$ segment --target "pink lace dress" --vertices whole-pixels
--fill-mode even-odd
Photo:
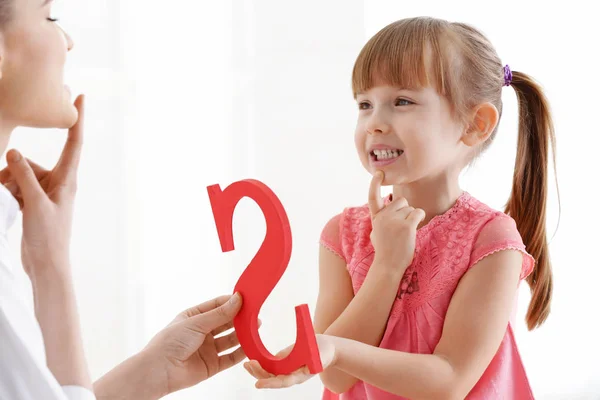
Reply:
[[[534,267],[534,259],[527,253],[514,221],[510,216],[490,208],[464,191],[452,208],[443,214],[435,217],[417,232],[415,255],[400,284],[380,347],[388,349],[412,353],[431,354],[440,340],[445,316],[453,294],[462,276],[481,259],[495,252],[510,249],[520,250],[524,254],[521,279],[527,277]],[[355,295],[362,285],[374,258],[374,250],[370,241],[371,221],[369,210],[367,205],[360,207],[348,208],[334,218],[324,227],[320,243],[346,261]],[[521,400],[534,399],[517,347],[511,323],[509,322],[503,339],[497,353],[480,379],[466,399],[516,399]],[[326,390],[323,399],[358,400],[396,400],[402,398],[360,381],[340,397]]]

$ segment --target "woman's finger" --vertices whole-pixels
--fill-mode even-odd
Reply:
[[[185,311],[181,312],[178,318],[181,317],[189,318],[199,314],[205,313],[220,307],[228,301],[232,296],[230,295],[223,295],[213,299],[187,309]]]
[[[213,336],[216,336],[233,328],[233,322],[231,321],[219,327],[212,331]]]
[[[38,181],[50,172],[34,162],[28,158],[25,158],[32,169]],[[6,186],[9,182],[14,182],[14,178],[8,166],[0,171],[0,182]]]
[[[239,363],[244,360],[246,356],[242,348],[238,347],[237,349],[230,353],[220,356],[218,360],[219,364],[219,371],[223,371]]]
[[[227,335],[225,335],[215,339],[215,345],[218,353],[228,350],[234,347],[239,345],[239,340],[235,331]]]
[[[5,184],[11,180],[12,178],[12,176],[10,170],[7,165],[7,167],[6,167],[0,171],[0,183]]]
[[[34,172],[37,178],[39,179],[49,172],[48,170],[28,158],[26,158],[27,161],[30,166]]]
[[[80,160],[81,151],[83,143],[84,120],[85,114],[85,105],[84,96],[81,95],[76,98],[75,105],[78,111],[78,119],[75,125],[69,129],[68,137],[59,160],[55,168],[58,177],[68,183],[72,183],[76,182],[77,172]]]
[[[25,203],[30,201],[34,202],[45,197],[46,196],[37,179],[34,172],[30,166],[18,151],[12,150],[8,152],[7,157],[8,165],[13,176],[18,186]]]

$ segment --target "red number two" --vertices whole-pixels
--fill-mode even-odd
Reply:
[[[242,308],[234,320],[234,324],[241,346],[249,359],[258,361],[265,370],[275,375],[288,374],[306,365],[311,373],[315,374],[323,371],[313,326],[307,304],[300,305],[295,308],[297,329],[296,341],[292,352],[283,359],[276,358],[265,347],[258,333],[258,315],[263,304],[286,270],[291,256],[292,244],[291,231],[286,213],[279,199],[265,184],[256,180],[243,180],[232,184],[222,191],[219,185],[212,185],[207,188],[223,253],[234,250],[232,227],[233,214],[236,206],[243,197],[248,197],[254,200],[263,212],[266,222],[266,236],[260,248],[237,282],[233,293],[239,292],[243,299]]]

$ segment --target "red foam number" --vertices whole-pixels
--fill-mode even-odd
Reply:
[[[207,188],[223,253],[234,250],[232,227],[233,214],[236,206],[243,197],[249,197],[259,205],[266,219],[266,236],[260,248],[237,282],[233,293],[239,292],[243,299],[242,308],[234,320],[234,324],[241,346],[250,360],[258,360],[265,370],[276,375],[290,373],[306,365],[311,373],[316,374],[323,370],[308,307],[305,303],[295,308],[297,329],[297,336],[293,350],[286,358],[280,359],[271,354],[263,344],[258,331],[258,315],[263,304],[286,270],[291,256],[292,244],[291,230],[285,210],[276,195],[262,182],[255,180],[243,180],[232,184],[222,191],[219,185],[212,185]]]

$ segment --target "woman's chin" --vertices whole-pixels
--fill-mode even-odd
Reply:
[[[75,125],[78,119],[78,114],[77,110],[73,105],[69,105],[69,108],[65,107],[63,110],[55,112],[51,114],[42,115],[38,115],[34,118],[28,118],[18,125],[34,128],[51,129],[68,129]]]
[[[77,122],[78,118],[78,112],[73,104],[67,103],[61,111],[56,114],[57,118],[55,119],[54,123],[49,126],[51,128],[66,129],[72,128]]]
[[[57,119],[55,123],[54,128],[64,129],[68,129],[74,126],[78,119],[78,111],[72,102],[70,89],[65,85],[65,92],[63,98],[63,106],[61,110],[57,110],[56,113]]]
[[[65,123],[63,127],[60,128],[67,129],[68,129],[72,127],[77,123],[78,119],[78,111],[74,105],[70,104],[69,103],[69,107],[68,112],[65,113]]]

